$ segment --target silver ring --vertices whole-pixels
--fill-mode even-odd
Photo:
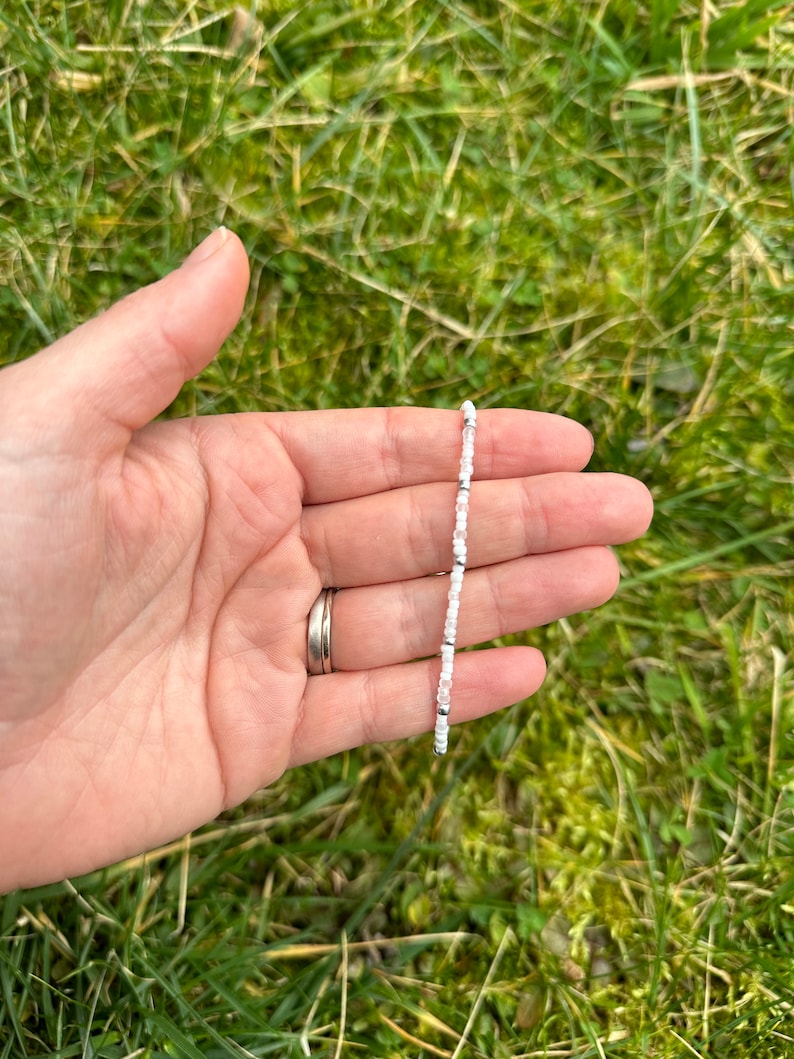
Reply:
[[[327,588],[322,590],[320,594],[310,610],[308,622],[308,672],[312,675],[318,675],[332,672],[331,649],[331,618],[333,598],[337,590],[333,588]]]

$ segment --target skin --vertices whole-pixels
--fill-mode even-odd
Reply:
[[[134,294],[35,356],[0,371],[0,890],[43,883],[108,864],[183,834],[271,782],[289,768],[358,745],[432,731],[439,642],[446,604],[446,579],[425,576],[448,568],[461,429],[460,412],[410,408],[221,416],[152,423],[185,383],[210,361],[240,317],[248,282],[246,253],[236,236],[219,228],[172,275]],[[598,605],[613,595],[619,575],[611,547],[644,533],[653,510],[647,489],[628,476],[580,474],[592,454],[592,439],[582,425],[538,411],[480,410],[469,525],[469,559],[458,631],[458,646],[485,641]],[[530,646],[464,653],[456,659],[452,722],[485,715],[534,693],[544,679],[544,658]],[[307,615],[322,586],[340,587],[333,605],[334,674],[310,677],[306,673]]]

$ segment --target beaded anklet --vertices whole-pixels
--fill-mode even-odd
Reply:
[[[439,756],[447,753],[448,743],[450,705],[460,597],[467,559],[467,526],[471,479],[473,473],[474,445],[476,430],[476,410],[473,403],[467,399],[460,408],[463,413],[462,447],[455,512],[456,519],[452,542],[453,558],[441,654],[442,665],[436,700],[437,708],[433,750]]]

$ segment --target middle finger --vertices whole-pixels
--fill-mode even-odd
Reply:
[[[631,540],[646,530],[651,500],[643,484],[625,475],[559,472],[524,478],[472,483],[468,533],[468,567],[487,566],[524,556],[557,552],[590,545],[615,545]],[[323,584],[342,588],[402,581],[449,569],[452,561],[451,537],[454,525],[456,485],[449,483],[432,483],[304,509],[302,532],[309,554]]]

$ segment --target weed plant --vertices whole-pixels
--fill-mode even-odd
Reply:
[[[500,716],[454,730],[449,757],[433,765],[427,739],[368,748],[294,771],[220,821],[170,847],[83,879],[10,895],[0,905],[0,1059],[398,1056],[499,1059],[618,1057],[776,1059],[794,1054],[794,706],[792,699],[792,420],[794,20],[783,0],[466,0],[261,0],[236,9],[222,0],[8,0],[0,11],[0,357],[15,361],[173,266],[218,223],[238,231],[250,253],[254,275],[244,319],[216,362],[178,398],[171,415],[377,404],[529,406],[578,417],[596,434],[595,467],[626,471],[649,483],[658,505],[650,535],[620,552],[625,581],[610,605],[526,636],[548,653],[550,673],[540,694]]]

